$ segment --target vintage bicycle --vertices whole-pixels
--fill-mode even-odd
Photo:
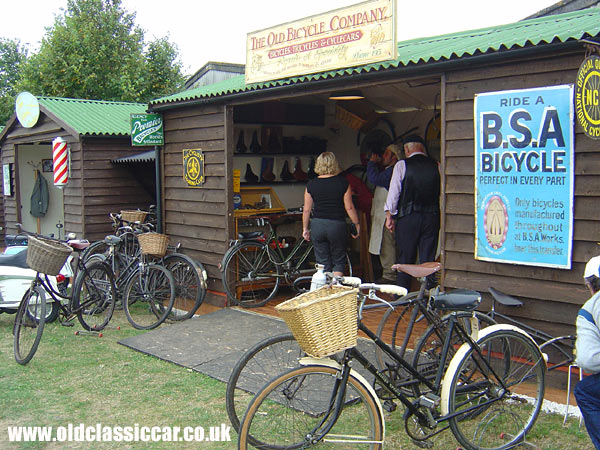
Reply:
[[[377,292],[392,291],[397,295],[406,295],[404,288],[393,289],[370,283],[358,285],[359,291],[327,292],[328,287],[320,289],[329,299],[338,297],[345,307],[330,308],[335,311],[352,311],[359,300],[358,316],[339,322],[338,313],[328,314],[326,310],[316,311],[321,319],[303,323],[299,317],[308,313],[283,315],[306,353],[322,357],[320,345],[333,339],[321,330],[350,328],[349,335],[356,334],[356,328],[362,331],[391,358],[412,376],[413,398],[406,396],[385,371],[380,370],[349,341],[339,341],[336,348],[329,348],[324,352],[331,354],[348,347],[339,362],[329,359],[303,358],[301,367],[293,369],[269,381],[250,403],[241,424],[238,448],[246,449],[253,439],[261,448],[307,448],[317,445],[378,449],[383,447],[385,432],[383,408],[374,388],[350,366],[357,362],[376,378],[377,384],[405,406],[404,422],[407,433],[419,446],[428,446],[432,437],[449,428],[463,447],[470,450],[511,448],[523,441],[537,418],[544,395],[546,364],[537,344],[525,331],[511,325],[492,325],[480,331],[475,316],[471,321],[471,330],[466,330],[456,316],[460,313],[474,311],[481,299],[479,293],[472,291],[440,293],[433,300],[436,308],[449,312],[444,344],[434,379],[423,375],[361,322],[362,310],[367,299],[379,301]],[[312,307],[321,304],[309,292],[279,306],[280,312]],[[449,351],[456,334],[464,344],[451,356]],[[319,322],[320,330],[313,329],[308,323]]]
[[[47,305],[47,293],[60,309],[60,320],[63,325],[72,326],[72,320],[77,317],[81,325],[88,331],[97,332],[103,330],[111,319],[115,306],[116,291],[112,271],[103,261],[96,261],[84,264],[79,254],[90,245],[88,241],[71,239],[65,242],[28,232],[22,229],[21,224],[16,224],[28,237],[28,245],[27,264],[37,272],[31,286],[22,299],[16,315],[13,332],[14,338],[14,355],[17,362],[23,365],[28,363],[36,353],[44,329]],[[71,254],[73,254],[74,280],[72,288],[63,293],[54,288],[49,276],[56,276]]]
[[[258,307],[264,305],[275,296],[280,286],[284,284],[291,285],[296,278],[315,273],[313,243],[302,238],[295,239],[293,246],[277,234],[276,227],[288,219],[276,216],[247,219],[260,226],[267,226],[268,232],[256,231],[239,233],[239,239],[232,241],[231,246],[225,254],[220,265],[222,280],[226,293],[232,304],[244,307]],[[347,254],[347,274],[352,275],[352,267],[350,259]]]

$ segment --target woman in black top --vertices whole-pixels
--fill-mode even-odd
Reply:
[[[308,241],[313,241],[316,262],[325,266],[325,271],[340,276],[342,275],[346,264],[347,236],[347,230],[345,218],[347,213],[355,227],[356,233],[351,236],[356,239],[359,235],[360,231],[358,216],[353,204],[351,190],[348,182],[345,177],[339,175],[341,170],[334,154],[330,152],[325,152],[317,157],[314,170],[319,176],[309,181],[304,196],[303,221],[303,238]],[[314,214],[310,221],[311,210]]]

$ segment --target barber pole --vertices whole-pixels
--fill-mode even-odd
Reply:
[[[54,186],[61,187],[66,185],[68,181],[68,154],[67,143],[61,137],[57,137],[52,141],[53,155]]]

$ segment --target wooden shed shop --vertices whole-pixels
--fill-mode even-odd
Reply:
[[[243,186],[246,167],[259,176],[264,156],[274,157],[274,173],[278,175],[286,163],[292,167],[299,161],[305,172],[310,158],[295,142],[326,142],[326,148],[336,154],[344,167],[360,163],[361,145],[368,133],[377,130],[399,136],[409,131],[426,134],[431,150],[437,145],[443,174],[442,198],[441,257],[444,267],[442,281],[444,288],[472,288],[485,293],[492,286],[525,300],[525,306],[516,313],[544,327],[572,331],[577,310],[586,298],[581,276],[585,262],[599,251],[600,224],[596,208],[600,191],[600,159],[597,142],[587,137],[578,124],[565,124],[565,130],[574,129],[574,182],[571,268],[495,262],[475,258],[475,134],[474,103],[477,96],[485,93],[560,86],[575,84],[579,65],[600,40],[600,9],[592,9],[527,20],[511,24],[398,43],[398,58],[388,62],[247,85],[241,76],[152,101],[149,110],[163,113],[165,134],[163,166],[164,180],[164,230],[208,269],[212,301],[224,303],[218,265],[235,233],[233,201],[233,171],[240,168]],[[264,147],[264,131],[269,128],[282,135],[288,146],[279,154],[237,154],[236,149],[242,130],[246,147],[256,131]],[[188,186],[182,175],[182,152],[188,148],[203,151],[205,183],[193,188]],[[302,183],[284,182],[278,176],[273,182],[258,184],[273,188],[286,209],[301,206],[304,187]],[[329,100],[330,93],[349,89],[359,90],[364,99],[356,103]],[[430,129],[439,113],[439,131]]]
[[[130,136],[130,113],[145,113],[146,105],[142,104],[61,98],[37,97],[39,118],[24,126],[15,113],[0,134],[1,165],[4,171],[3,217],[6,233],[16,233],[16,223],[22,223],[25,229],[41,233],[58,235],[57,223],[64,226],[63,232],[72,232],[91,241],[100,239],[112,231],[109,213],[125,209],[146,208],[155,202],[155,195],[153,191],[144,187],[124,164],[113,164],[111,160],[138,153],[148,149],[132,146]],[[53,185],[52,141],[60,136],[66,143],[69,153],[70,165],[67,184],[62,189]],[[46,213],[39,218],[32,216],[30,201],[37,175],[46,179],[49,195]],[[153,168],[148,177],[154,178]]]

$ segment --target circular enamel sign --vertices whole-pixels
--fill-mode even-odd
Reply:
[[[38,101],[35,96],[28,92],[22,92],[17,96],[16,103],[16,114],[19,121],[24,128],[31,128],[36,124],[39,117],[40,110]]]

